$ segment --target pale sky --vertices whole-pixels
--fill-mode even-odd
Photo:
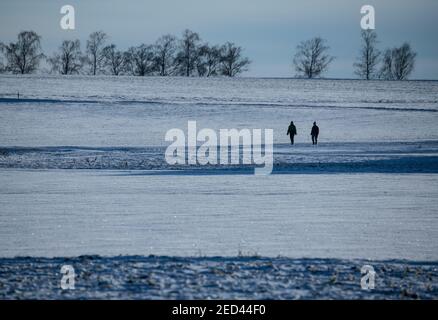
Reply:
[[[316,36],[326,38],[331,48],[330,53],[336,57],[325,76],[335,78],[355,78],[352,66],[360,48],[360,8],[365,4],[374,5],[376,12],[376,29],[380,42],[379,49],[401,45],[405,41],[409,42],[418,54],[415,70],[410,78],[417,79],[438,79],[438,0],[401,1],[397,0],[251,0],[37,0],[0,0],[0,41],[5,42],[15,40],[17,33],[23,30],[34,30],[42,36],[42,45],[45,53],[51,55],[64,39],[80,39],[83,48],[88,35],[93,31],[104,30],[110,37],[109,41],[116,44],[120,49],[126,49],[130,46],[142,43],[153,43],[161,34],[170,33],[179,36],[184,29],[188,28],[199,33],[203,40],[212,44],[231,41],[245,48],[244,52],[253,62],[245,76],[282,77],[290,77],[295,75],[292,65],[294,50],[298,42]],[[62,30],[59,23],[61,18],[60,9],[65,4],[74,5],[76,12],[76,30]]]

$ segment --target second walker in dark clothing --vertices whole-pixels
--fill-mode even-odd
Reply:
[[[292,120],[288,128],[287,135],[290,135],[291,144],[293,145],[294,143],[294,137],[297,133],[297,131],[295,125],[294,126],[293,122]]]
[[[314,121],[313,126],[311,130],[312,142],[313,145],[316,145],[317,143],[319,132],[319,128],[316,124],[316,121],[315,123]]]

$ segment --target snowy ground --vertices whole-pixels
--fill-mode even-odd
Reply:
[[[114,255],[127,254],[187,256],[205,255],[234,256],[240,252],[265,256],[344,258],[438,260],[438,229],[436,211],[438,204],[438,181],[434,174],[351,174],[273,175],[268,177],[248,175],[143,175],[136,171],[97,170],[2,170],[0,202],[2,209],[0,225],[0,251],[3,256],[74,256],[84,254]]]
[[[47,272],[65,260],[41,260],[35,257],[74,257],[86,254],[106,256],[125,255],[153,255],[180,257],[198,256],[202,257],[221,256],[217,260],[182,258],[183,269],[210,268],[211,264],[240,264],[234,280],[247,276],[252,264],[256,264],[270,297],[366,297],[360,291],[351,293],[348,281],[328,293],[318,285],[330,282],[334,271],[325,273],[321,279],[315,279],[306,271],[304,279],[314,279],[313,290],[297,279],[304,274],[294,269],[277,275],[279,280],[290,275],[303,291],[277,291],[276,282],[270,278],[271,270],[263,267],[264,262],[278,264],[280,269],[291,264],[321,264],[329,269],[358,267],[358,259],[370,259],[379,267],[400,271],[417,265],[420,271],[408,278],[415,290],[403,289],[403,276],[387,277],[384,281],[394,280],[388,292],[380,292],[369,297],[437,297],[435,284],[438,259],[438,82],[426,81],[403,82],[322,80],[316,81],[281,79],[210,79],[103,77],[0,76],[0,239],[1,297],[36,297],[26,294],[33,290],[26,277],[16,282],[17,270],[34,266]],[[199,128],[274,128],[274,175],[260,177],[253,176],[251,166],[170,166],[164,161],[165,133],[172,128],[187,129],[187,120],[196,120]],[[117,293],[113,297],[161,297],[176,297],[167,291],[149,291],[143,295],[124,288],[128,280],[115,273],[108,276]],[[320,143],[317,148],[309,145],[312,121],[318,121],[321,130]],[[292,119],[299,131],[294,148],[289,145],[285,130]],[[117,259],[95,257],[92,268],[112,268]],[[211,297],[254,297],[230,289],[223,295],[212,289]],[[89,288],[94,288],[94,298],[107,294],[96,282],[91,282]],[[228,257],[240,254],[267,257],[236,261]],[[58,297],[59,292],[41,292],[39,297]],[[279,261],[273,258],[280,255],[289,258]],[[254,283],[252,289],[260,290],[260,283]],[[226,283],[216,282],[218,286],[226,288]],[[14,259],[18,255],[32,258]],[[188,281],[199,279],[181,277]],[[179,273],[170,267],[167,271]]]
[[[95,256],[82,256],[74,258],[24,258],[0,259],[0,274],[9,276],[0,278],[0,299],[436,299],[438,295],[438,269],[435,263],[400,261],[372,261],[375,272],[375,288],[371,290],[363,290],[360,285],[361,281],[361,267],[371,261],[355,260],[318,259],[263,258],[259,257],[200,257],[196,258],[127,256],[110,258]],[[74,290],[61,290],[59,283],[61,278],[60,267],[65,264],[73,266],[76,274]]]
[[[331,143],[321,144],[316,147],[309,144],[295,144],[293,148],[288,144],[274,144],[274,154],[273,173],[421,173],[438,173],[438,141],[417,141],[415,142],[348,143]],[[254,166],[241,164],[193,165],[188,164],[176,165],[169,165],[164,158],[165,147],[71,147],[0,147],[0,168],[43,169],[95,169],[118,170],[140,170],[139,174],[214,174],[223,173],[232,174],[254,174]],[[240,158],[247,148],[245,147],[240,149]]]
[[[284,79],[201,79],[138,77],[14,77],[0,76],[0,146],[40,147],[45,146],[130,147],[157,146],[168,146],[164,139],[166,131],[172,128],[187,129],[187,120],[196,120],[199,128],[274,128],[274,143],[279,144],[289,142],[286,132],[290,121],[294,121],[298,129],[297,143],[309,143],[312,123],[317,120],[321,130],[320,143],[357,142],[403,142],[433,140],[438,142],[438,82],[429,81],[401,82],[325,80],[315,81]],[[19,90],[21,99],[18,103],[15,94]]]

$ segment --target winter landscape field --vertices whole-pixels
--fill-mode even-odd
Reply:
[[[7,298],[310,298],[438,298],[438,81],[404,81],[314,80],[247,78],[112,77],[62,76],[23,76],[1,75],[0,84],[0,297]],[[189,120],[196,120],[199,128],[269,128],[274,130],[274,167],[271,175],[255,176],[253,167],[242,165],[169,165],[164,158],[166,148],[165,133],[172,128],[186,129]],[[66,262],[76,265],[78,290],[65,295],[55,287],[59,280],[59,266]],[[364,263],[376,267],[376,291],[360,290],[360,268]],[[319,145],[311,145],[310,130],[314,120],[320,127]],[[286,132],[290,121],[294,121],[298,134],[292,147]]]

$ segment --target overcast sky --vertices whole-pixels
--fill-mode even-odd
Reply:
[[[45,53],[51,54],[59,45],[63,39],[80,39],[83,46],[89,33],[98,30],[104,30],[110,37],[110,41],[116,44],[122,49],[142,43],[152,43],[162,34],[171,33],[179,36],[184,29],[188,28],[199,33],[203,40],[212,44],[232,41],[245,48],[245,53],[253,62],[246,76],[289,77],[295,74],[291,62],[295,46],[300,41],[315,36],[321,36],[327,39],[331,48],[330,53],[336,57],[326,76],[338,78],[354,78],[352,65],[360,47],[360,9],[362,5],[369,4],[374,6],[376,11],[376,29],[380,42],[379,47],[383,49],[402,44],[405,40],[410,43],[418,54],[415,70],[411,78],[430,79],[438,79],[438,0],[428,0],[403,1],[397,0],[236,0],[69,0],[0,0],[0,41],[7,42],[14,40],[18,32],[31,29],[43,36],[42,43]],[[65,4],[74,5],[76,12],[76,30],[62,30],[59,23],[61,18],[60,9]]]

